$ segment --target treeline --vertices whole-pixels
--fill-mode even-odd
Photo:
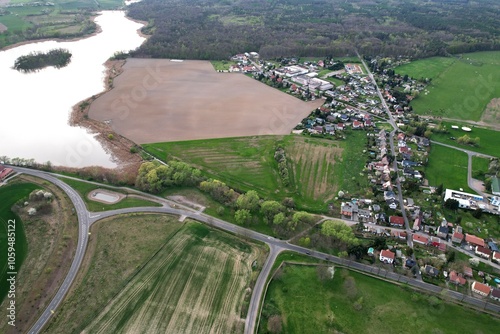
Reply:
[[[72,55],[69,51],[65,49],[60,48],[51,50],[45,53],[43,52],[31,52],[30,54],[21,56],[16,59],[13,68],[19,71],[26,72],[35,71],[49,66],[53,66],[57,68],[61,68],[68,65],[71,60]]]
[[[423,57],[451,53],[500,49],[499,35],[500,29],[500,4],[497,0],[471,1],[458,5],[454,2],[446,2],[415,0],[385,1],[303,0],[251,0],[239,2],[202,0],[183,1],[179,0],[147,0],[130,5],[129,14],[132,18],[151,22],[144,30],[153,35],[133,55],[141,57],[204,59],[226,59],[232,55],[246,51],[257,51],[265,58],[274,58],[282,56],[338,56],[353,55],[356,49],[361,53],[369,55]]]

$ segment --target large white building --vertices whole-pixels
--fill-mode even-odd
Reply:
[[[445,194],[444,201],[445,201],[451,198],[458,201],[459,205],[460,208],[469,209],[474,208],[474,209],[478,207],[478,202],[483,202],[483,197],[479,195],[467,193],[450,189],[446,189]]]

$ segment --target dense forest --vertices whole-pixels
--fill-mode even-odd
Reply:
[[[18,57],[15,61],[13,68],[19,71],[26,72],[30,72],[38,70],[49,66],[53,66],[57,68],[61,68],[69,64],[72,54],[68,50],[64,49],[54,49],[45,53],[43,52],[33,52],[29,54]]]
[[[143,31],[153,36],[136,51],[133,56],[204,59],[226,59],[231,55],[245,51],[258,51],[263,57],[296,56],[341,56],[354,54],[357,49],[361,54],[398,56],[423,57],[481,50],[500,50],[500,2],[495,0],[285,0],[144,0],[129,6],[129,17],[150,22]]]

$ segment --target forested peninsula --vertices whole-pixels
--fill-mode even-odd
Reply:
[[[16,59],[13,68],[19,71],[26,72],[30,72],[38,70],[49,66],[53,66],[57,68],[61,68],[66,66],[70,63],[72,55],[68,50],[59,48],[60,49],[53,49],[47,52],[31,52],[30,54],[21,56]]]

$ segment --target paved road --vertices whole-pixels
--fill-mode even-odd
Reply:
[[[17,172],[32,175],[46,180],[54,184],[63,190],[67,195],[73,204],[78,218],[79,226],[79,230],[78,241],[74,259],[68,272],[62,284],[49,304],[40,317],[28,332],[30,333],[39,333],[51,317],[53,312],[55,311],[62,301],[74,280],[78,271],[84,256],[88,240],[88,232],[90,224],[90,218],[84,202],[78,193],[65,183],[53,176],[47,173],[35,170],[22,168],[13,166],[12,168]]]
[[[79,234],[77,248],[73,262],[67,275],[52,301],[28,333],[39,333],[48,321],[63,299],[75,278],[84,255],[88,241],[88,232],[91,225],[99,220],[116,215],[130,213],[151,212],[172,214],[182,216],[206,223],[206,224],[247,238],[266,243],[270,249],[270,254],[258,278],[254,288],[245,325],[245,333],[253,333],[255,329],[255,321],[258,315],[261,298],[268,275],[277,255],[282,251],[287,250],[346,266],[353,269],[379,276],[399,282],[404,282],[419,289],[437,293],[441,293],[443,289],[433,285],[379,268],[366,265],[308,249],[244,228],[190,209],[171,207],[167,205],[160,207],[143,207],[127,208],[96,213],[87,211],[84,203],[79,194],[63,182],[48,173],[24,168],[14,167],[16,171],[42,178],[60,187],[69,197],[75,207],[79,222]],[[480,308],[485,308],[494,312],[500,313],[500,305],[486,303],[481,300],[467,296],[445,289],[449,297],[461,301],[468,303]]]

